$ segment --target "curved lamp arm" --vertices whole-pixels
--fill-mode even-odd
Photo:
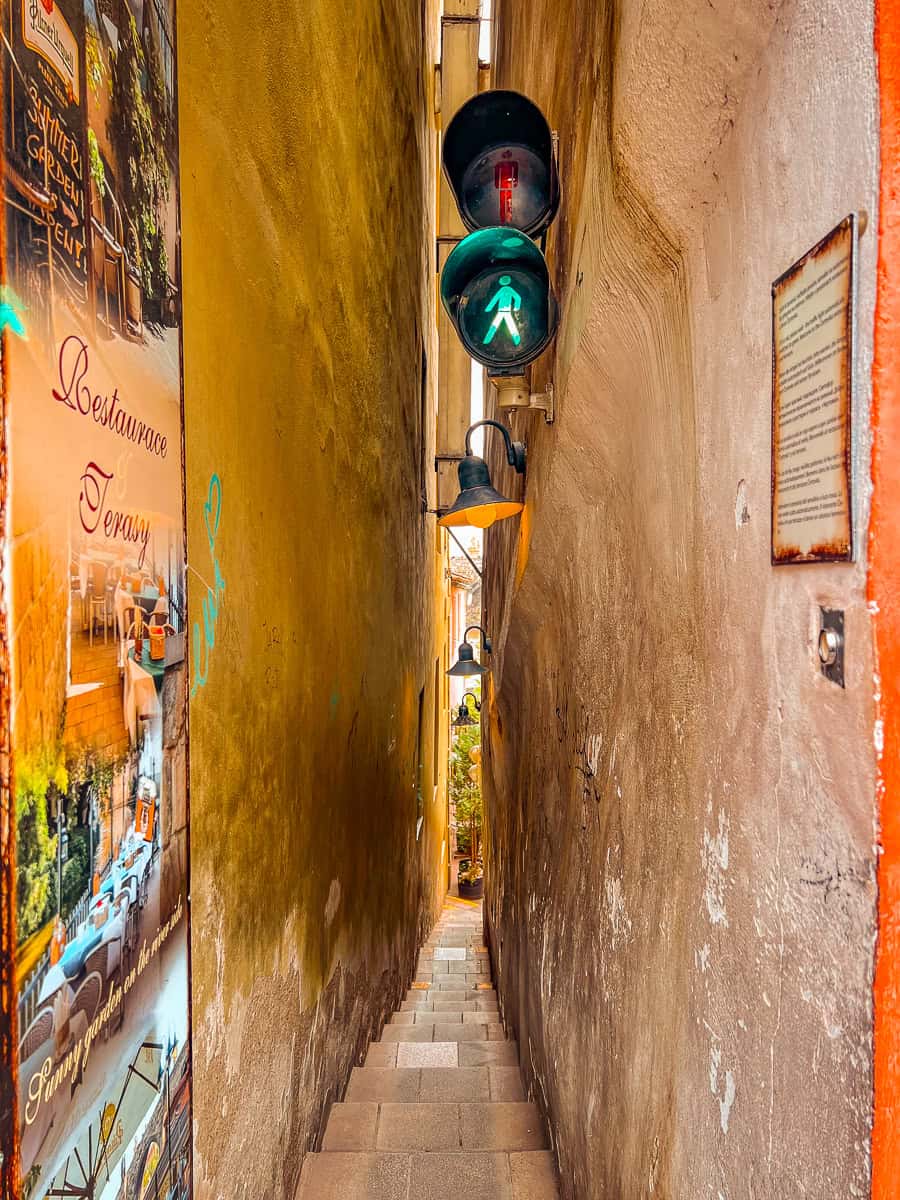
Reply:
[[[467,643],[469,633],[475,630],[479,631],[481,635],[483,649],[488,653],[492,653],[492,643],[486,632],[482,626],[476,624],[468,627],[465,631],[463,641]]]
[[[506,427],[499,422],[490,419],[486,419],[477,422],[470,426],[466,433],[465,440],[465,447],[466,455],[470,457],[474,454],[471,448],[471,436],[475,430],[481,427],[492,427],[498,429],[502,433],[505,444],[507,461],[519,474],[523,474],[525,470],[525,447],[523,443],[513,441]]]
[[[461,702],[460,707],[466,706],[465,705],[466,698],[470,696],[473,698],[475,705],[476,712],[481,712],[481,705],[475,693],[471,691],[466,691],[461,698]]]

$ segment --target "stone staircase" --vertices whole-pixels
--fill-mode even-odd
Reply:
[[[296,1200],[557,1200],[556,1172],[543,1121],[536,1106],[526,1101],[520,1076],[516,1043],[507,1039],[499,1017],[487,950],[482,944],[482,906],[448,897],[442,915],[422,950],[416,980],[378,1042],[371,1045],[364,1066],[353,1069],[345,1101],[332,1106],[321,1152],[306,1155]]]

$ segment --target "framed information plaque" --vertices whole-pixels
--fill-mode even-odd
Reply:
[[[858,229],[857,214],[851,214],[788,270],[772,285],[773,371],[772,420],[772,562],[776,565],[854,560],[854,542],[851,455],[852,396],[855,349],[855,305]]]

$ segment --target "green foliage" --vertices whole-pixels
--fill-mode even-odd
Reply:
[[[168,279],[168,264],[161,216],[169,194],[169,169],[166,147],[172,132],[159,56],[150,38],[150,50],[145,54],[134,18],[123,2],[119,18],[119,45],[112,69],[112,112],[110,132],[122,171],[120,186],[128,219],[126,245],[130,260],[139,272],[146,299],[160,301],[164,297]]]
[[[116,773],[124,767],[128,757],[127,753],[117,756],[109,755],[104,749],[93,746],[84,746],[76,757],[70,758],[66,765],[69,781],[72,785],[80,786],[88,782],[92,783],[99,797],[109,796]]]
[[[88,129],[88,142],[90,174],[97,186],[98,192],[101,198],[105,197],[107,187],[105,169],[94,130]]]
[[[61,746],[43,747],[33,755],[23,757],[16,762],[16,848],[17,929],[19,942],[24,941],[43,926],[51,915],[55,900],[55,866],[57,851],[57,838],[49,833],[47,806],[48,794],[53,786],[64,794],[68,785],[68,777]]]
[[[477,724],[472,726],[465,726],[457,730],[450,758],[450,796],[456,807],[456,817],[459,841],[473,857],[477,857],[482,821],[483,808],[481,790],[478,784],[471,780],[470,771],[473,765],[469,752],[481,743],[481,726]]]
[[[107,75],[106,67],[103,60],[102,46],[98,32],[92,23],[88,22],[86,26],[86,72],[89,85],[96,96],[100,98],[102,86]]]
[[[91,875],[89,832],[87,828],[78,828],[70,831],[68,847],[68,861],[63,865],[62,880],[62,914],[64,921],[77,905],[90,885]]]

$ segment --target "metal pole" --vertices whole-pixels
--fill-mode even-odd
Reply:
[[[483,579],[483,574],[476,564],[462,545],[457,538],[450,527],[446,527],[448,532],[455,542],[478,576],[478,577]]]

